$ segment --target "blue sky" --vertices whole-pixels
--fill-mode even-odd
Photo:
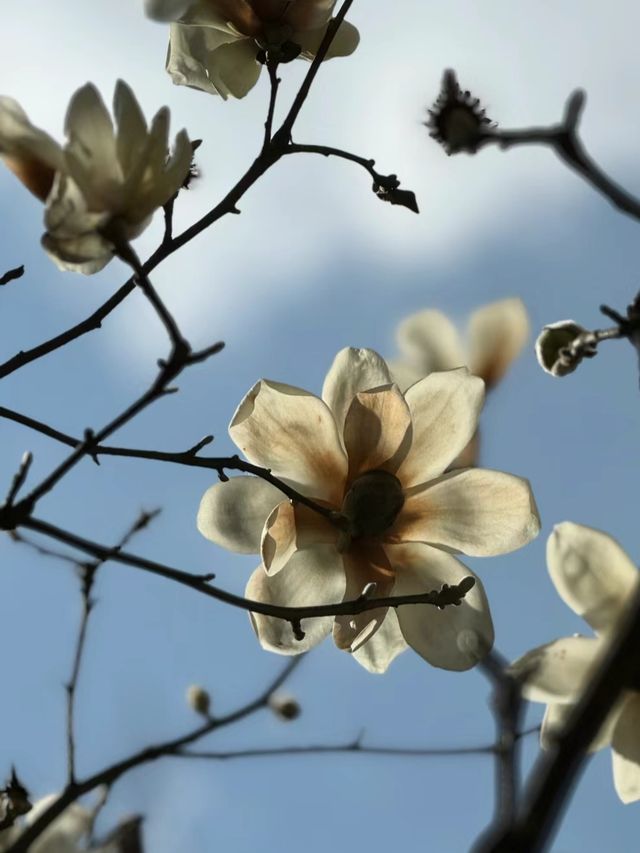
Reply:
[[[396,172],[419,197],[421,216],[376,201],[368,176],[354,166],[301,156],[280,164],[241,202],[242,215],[223,221],[161,267],[153,279],[196,345],[224,337],[227,350],[180,380],[180,394],[160,402],[117,437],[122,444],[179,450],[212,431],[217,453],[233,451],[225,427],[242,395],[261,375],[318,391],[335,352],[345,345],[370,346],[391,357],[395,324],[412,311],[434,306],[462,320],[476,305],[515,294],[526,301],[534,329],[568,316],[587,326],[599,325],[598,303],[626,306],[637,285],[637,225],[614,211],[544,151],[484,152],[480,157],[445,158],[420,125],[425,104],[436,94],[442,68],[453,65],[505,126],[556,121],[569,90],[581,84],[589,93],[583,136],[602,164],[631,189],[639,183],[635,162],[640,136],[635,100],[640,74],[633,57],[640,12],[629,3],[499,1],[428,4],[413,0],[389,4],[356,0],[351,18],[362,29],[362,45],[352,58],[326,64],[301,118],[297,141],[339,145],[376,160],[380,171]],[[331,844],[378,852],[392,844],[406,851],[464,851],[491,816],[493,784],[490,758],[410,759],[333,756],[254,760],[222,765],[168,761],[127,776],[113,791],[104,826],[123,813],[144,811],[149,849],[155,853],[288,849],[299,843],[316,853]],[[637,559],[638,376],[633,351],[614,342],[567,380],[556,382],[539,371],[530,346],[488,404],[483,417],[483,465],[530,477],[544,524],[540,538],[521,552],[495,559],[467,561],[483,578],[492,606],[498,646],[508,657],[583,627],[554,593],[544,565],[544,545],[554,523],[569,519],[607,530]],[[101,569],[78,705],[79,770],[86,773],[150,741],[174,735],[194,723],[183,693],[192,681],[207,685],[220,712],[248,699],[271,678],[283,661],[259,649],[244,614],[124,566]],[[70,93],[89,78],[109,97],[116,77],[124,77],[136,90],[148,114],[167,102],[178,128],[205,139],[199,158],[203,179],[178,203],[177,224],[187,224],[213,205],[250,162],[259,143],[267,91],[263,81],[244,102],[226,102],[172,86],[162,69],[167,31],[126,0],[66,0],[63,8],[26,0],[5,14],[0,73],[3,91],[18,98],[36,123],[59,133]],[[304,661],[290,682],[305,711],[299,721],[286,727],[267,714],[211,738],[211,748],[341,742],[364,730],[370,743],[410,746],[483,744],[493,737],[485,683],[479,675],[438,672],[407,651],[384,677],[374,677],[326,642]],[[36,796],[57,789],[64,779],[64,690],[80,608],[78,583],[66,566],[37,558],[2,538],[0,615],[5,644],[5,694],[0,710],[0,775],[13,761]],[[195,510],[212,477],[203,471],[109,458],[79,466],[39,508],[41,517],[104,542],[113,542],[142,508],[164,507],[162,516],[132,549],[193,571],[215,571],[219,585],[241,592],[255,560],[227,554],[201,538],[195,528]],[[165,348],[164,334],[145,304],[134,295],[98,332],[3,381],[0,401],[73,434],[104,422],[144,388]],[[27,263],[27,276],[0,292],[0,359],[60,331],[99,305],[127,276],[117,260],[92,279],[58,273],[39,248],[41,208],[3,171],[0,268]],[[593,758],[553,848],[561,853],[636,850],[639,805],[623,807],[614,794],[607,751]],[[64,456],[64,449],[11,423],[0,422],[0,482],[8,482],[24,449],[34,451],[33,481]],[[305,66],[297,62],[285,69],[284,102],[294,92]],[[158,240],[158,222],[136,244],[143,258]]]

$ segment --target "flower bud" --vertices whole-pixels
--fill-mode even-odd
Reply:
[[[186,696],[188,705],[197,713],[207,717],[209,716],[210,706],[210,695],[204,688],[198,685],[191,685],[187,690]]]
[[[284,721],[292,721],[301,715],[301,708],[295,697],[289,694],[281,693],[273,693],[268,700],[268,705],[277,717]]]
[[[537,338],[535,346],[536,354],[539,363],[546,372],[557,377],[562,377],[574,371],[581,361],[583,357],[589,353],[582,350],[578,351],[570,349],[570,345],[581,335],[587,331],[570,319],[545,326]]]

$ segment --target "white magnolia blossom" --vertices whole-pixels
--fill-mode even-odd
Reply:
[[[85,839],[91,827],[92,819],[91,812],[74,803],[67,808],[59,817],[54,820],[30,846],[30,853],[79,853],[87,848],[81,843]],[[40,799],[27,814],[24,819],[24,825],[29,826],[48,808],[58,795],[53,794]],[[14,842],[18,839],[22,831],[21,826],[16,825],[0,832],[0,853],[9,849]]]
[[[624,610],[634,596],[639,577],[638,569],[614,539],[601,532],[569,521],[557,526],[548,541],[547,550],[548,569],[558,593],[569,607],[586,620],[596,636],[575,636],[560,639],[530,651],[511,666],[512,673],[523,681],[523,693],[529,700],[547,703],[541,734],[542,747],[549,747],[562,729],[601,658]],[[596,750],[610,745],[612,750],[614,784],[620,798],[625,804],[640,799],[640,691],[627,690],[608,717],[591,748]]]
[[[316,54],[329,24],[336,0],[190,0],[145,0],[147,15],[161,21],[171,21],[170,42],[167,60],[167,69],[174,83],[193,87],[226,98],[230,95],[237,98],[244,97],[257,82],[262,67],[257,56],[265,51],[285,62],[299,54],[303,59],[312,59]],[[350,55],[356,48],[360,39],[357,29],[344,20],[335,34],[325,58]]]
[[[323,385],[322,399],[302,389],[267,380],[258,381],[240,404],[229,427],[230,437],[250,462],[267,468],[309,498],[341,513],[343,530],[307,507],[286,500],[278,489],[261,479],[243,475],[213,486],[202,497],[197,520],[199,531],[213,542],[239,553],[261,553],[262,562],[249,579],[245,594],[251,599],[283,607],[328,604],[357,598],[369,584],[372,597],[424,593],[474,574],[453,555],[491,556],[508,552],[527,544],[539,531],[539,519],[528,481],[501,472],[477,469],[443,473],[474,433],[484,396],[484,383],[465,368],[431,374],[402,394],[392,382],[385,361],[368,349],[346,349],[338,353]],[[408,644],[433,665],[455,671],[472,667],[493,642],[493,630],[487,600],[478,578],[459,607],[404,606],[394,610],[380,607],[353,617],[303,619],[304,640],[296,640],[289,622],[252,613],[252,623],[264,648],[284,654],[297,654],[313,647],[331,632],[338,647],[348,651],[368,670],[381,673]]]
[[[0,97],[0,156],[21,180],[45,205],[45,233],[42,238],[43,246],[60,268],[90,274],[102,269],[114,255],[114,238],[128,241],[138,236],[148,225],[154,212],[177,192],[189,171],[193,151],[185,130],[177,134],[173,156],[168,158],[169,112],[165,107],[158,112],[148,127],[134,94],[124,82],[118,81],[114,97],[115,127],[100,94],[91,83],[82,87],[72,97],[65,120],[66,143],[62,147],[46,133],[33,126],[18,103],[9,97]]]

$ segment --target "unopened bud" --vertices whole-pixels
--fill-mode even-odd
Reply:
[[[209,715],[211,701],[209,693],[202,687],[198,685],[191,685],[187,690],[186,698],[189,705],[195,712],[208,717]]]
[[[536,354],[539,363],[546,372],[557,377],[562,377],[574,371],[578,366],[584,356],[595,354],[595,348],[592,352],[570,347],[580,335],[586,333],[585,329],[571,320],[566,320],[545,326],[537,338],[535,346]]]
[[[299,717],[301,713],[301,707],[296,699],[291,694],[275,693],[268,698],[268,705],[275,715],[284,721],[292,721]]]

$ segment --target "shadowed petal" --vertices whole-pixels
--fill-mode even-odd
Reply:
[[[467,445],[475,432],[478,418],[484,399],[484,383],[476,377],[470,375],[466,368],[431,374],[409,388],[405,396],[412,417],[413,441],[408,454],[396,474],[405,488],[424,483],[440,475]]]
[[[261,379],[251,390],[240,404],[229,427],[229,434],[234,442],[252,463],[271,469],[277,477],[284,478],[306,495],[325,500],[338,507],[341,503],[347,470],[347,461],[331,411],[319,398],[299,388]]]
[[[613,538],[602,532],[569,521],[556,526],[547,543],[547,561],[550,575],[559,594],[572,610],[582,617],[599,633],[614,627],[621,613],[633,596],[639,577],[638,571],[626,553]]]
[[[275,505],[281,501],[282,493],[269,483],[256,477],[248,476],[232,477],[228,482],[217,483],[206,491],[201,500],[197,517],[197,527],[201,534],[214,543],[237,553],[259,553],[262,532],[265,522]]]
[[[523,301],[517,298],[510,298],[489,304],[472,313],[469,323],[469,350],[468,363],[470,371],[483,379],[488,389],[493,386],[503,377],[513,360],[519,355],[527,341],[530,332],[528,317]]]
[[[446,371],[466,365],[466,359],[458,331],[446,315],[436,310],[426,310],[407,317],[399,326],[396,335],[399,348],[411,365],[420,370],[423,376],[434,371]]]
[[[345,588],[345,576],[341,557],[333,546],[322,545],[295,552],[285,568],[275,575],[268,576],[261,565],[255,570],[248,583],[245,594],[247,598],[269,604],[281,606],[308,606],[337,603],[342,600]],[[289,655],[302,653],[315,646],[331,632],[333,616],[302,620],[302,628],[305,633],[304,639],[296,640],[290,622],[252,612],[251,621],[261,644],[266,650]]]
[[[540,523],[534,499],[528,481],[505,473],[483,469],[467,469],[452,472],[413,491],[405,497],[405,504],[388,537],[393,541],[422,541],[473,556],[492,556],[510,552],[525,545],[539,533]]]
[[[346,585],[344,593],[344,601],[352,601],[358,599],[369,584],[375,583],[376,587],[369,597],[373,599],[389,596],[395,582],[393,573],[385,552],[380,546],[372,546],[361,544],[355,544],[343,556],[343,560],[346,577]],[[364,611],[358,614],[343,616],[336,616],[333,631],[333,637],[338,648],[354,652],[371,639],[383,623],[387,612],[386,606]]]
[[[614,784],[619,797],[625,803],[635,802],[640,799],[640,694],[634,691],[626,698],[613,733],[612,742],[612,753]]]
[[[445,584],[454,585],[466,577],[475,577],[475,585],[466,595],[459,606],[449,606],[441,610],[431,605],[403,605],[397,608],[398,621],[403,635],[408,644],[433,666],[456,671],[462,671],[473,667],[493,645],[494,633],[487,599],[481,582],[470,570],[450,554],[421,543],[410,543],[401,545],[385,545],[385,551],[396,573],[396,583],[393,589],[393,596],[409,595],[437,590]]]
[[[541,746],[545,749],[552,748],[576,706],[571,703],[548,704],[543,720],[540,737]],[[610,745],[614,729],[622,706],[618,705],[608,716],[600,731],[590,746],[589,752],[592,753]]]
[[[262,533],[261,544],[261,554],[264,568],[269,575],[275,574],[285,567],[293,554],[297,551],[318,544],[336,544],[338,531],[327,519],[302,504],[294,504],[289,500],[279,502],[267,519]]]
[[[355,26],[348,21],[343,20],[334,36],[325,56],[325,60],[338,57],[344,57],[352,54],[358,46],[360,39],[359,32]],[[294,41],[302,47],[302,57],[311,59],[315,56],[325,35],[327,29],[326,25],[317,29],[306,32],[296,32],[293,37]]]
[[[400,629],[396,613],[393,608],[389,608],[378,630],[361,646],[353,653],[353,657],[366,669],[372,673],[384,673],[395,658],[408,647]]]
[[[344,443],[349,461],[349,480],[364,472],[379,469],[394,473],[407,452],[407,446],[411,438],[411,416],[403,396],[395,386],[391,385],[369,391],[359,392],[354,398],[346,416],[344,428]]]
[[[337,354],[323,384],[322,398],[333,413],[341,435],[342,433],[346,416],[356,393],[391,384],[391,380],[386,363],[377,353],[369,349],[345,348]]]
[[[550,703],[573,703],[578,698],[592,670],[596,666],[603,646],[600,640],[590,637],[575,636],[557,640],[532,650],[513,663],[510,668],[510,673],[523,682],[523,695],[531,701]]]

